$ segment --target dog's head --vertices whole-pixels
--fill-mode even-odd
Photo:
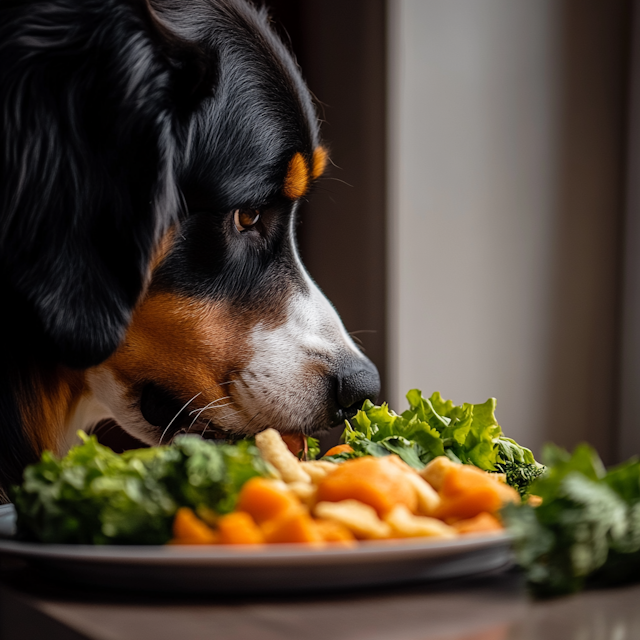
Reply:
[[[127,431],[149,443],[165,442],[180,431],[245,435],[273,426],[284,432],[310,433],[338,424],[367,398],[375,398],[379,389],[378,371],[351,341],[336,313],[301,265],[295,242],[296,209],[324,171],[328,155],[320,140],[314,107],[294,60],[270,29],[266,14],[238,0],[153,1],[153,7],[114,0],[40,3],[28,18],[15,8],[9,52],[17,68],[0,79],[23,100],[27,89],[46,98],[31,122],[18,112],[6,125],[11,131],[3,161],[8,177],[1,189],[4,284],[14,298],[23,325],[36,325],[44,337],[32,346],[32,353],[46,353],[51,360],[86,369],[87,389]],[[68,29],[70,20],[80,21],[74,43]],[[90,20],[101,26],[91,35]],[[30,71],[19,87],[18,74]],[[25,145],[34,154],[29,166]]]

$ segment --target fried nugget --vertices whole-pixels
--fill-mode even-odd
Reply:
[[[391,526],[379,519],[375,509],[355,500],[345,500],[338,502],[320,502],[315,506],[314,514],[320,518],[337,522],[345,527],[359,539],[379,539],[388,538],[391,533]]]
[[[304,461],[300,463],[304,471],[310,476],[311,480],[314,484],[317,484],[327,475],[338,468],[337,464],[332,462],[321,460],[317,460],[315,461]]]
[[[452,538],[458,536],[457,532],[454,528],[435,518],[413,515],[405,505],[396,505],[385,517],[385,521],[391,528],[394,535],[400,537],[429,537]]]
[[[294,454],[292,454],[283,440],[279,432],[274,429],[270,428],[257,434],[255,438],[256,444],[263,459],[269,463],[278,471],[282,478],[286,483],[297,482],[311,483],[311,479],[309,475],[302,467],[299,461]]]
[[[419,474],[437,491],[439,491],[442,485],[445,475],[450,468],[457,465],[445,456],[438,456],[428,463],[424,469]]]

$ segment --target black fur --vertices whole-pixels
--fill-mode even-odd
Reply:
[[[143,0],[0,0],[0,298],[4,301],[5,341],[0,373],[0,487],[17,480],[22,466],[38,455],[22,432],[15,396],[25,397],[31,368],[59,364],[82,368],[100,363],[118,347],[145,285],[151,253],[161,233],[185,212],[184,234],[199,234],[204,226],[211,242],[179,247],[164,273],[164,283],[208,294],[233,287],[239,295],[258,272],[263,250],[276,248],[293,209],[280,195],[288,161],[296,150],[309,155],[317,143],[317,127],[310,98],[290,55],[270,31],[266,14],[239,0],[158,0],[150,5]],[[235,255],[243,264],[234,277],[224,278],[224,263],[233,256],[233,245],[221,245],[232,208],[262,207],[268,220],[267,208],[280,207],[281,220],[243,256]],[[196,268],[192,277],[179,277],[185,260]],[[203,260],[209,277],[199,281]]]
[[[241,0],[0,0],[0,297],[6,304],[3,319],[9,323],[0,375],[0,488],[19,480],[22,468],[40,453],[25,436],[15,398],[29,399],[33,373],[61,364],[82,369],[103,362],[120,344],[135,306],[146,286],[151,256],[159,238],[172,222],[178,226],[175,245],[154,278],[152,286],[195,296],[223,298],[241,307],[263,308],[276,304],[288,287],[306,287],[295,261],[290,231],[296,205],[282,195],[288,165],[295,152],[309,160],[318,144],[318,127],[310,95],[291,56],[270,30],[266,13]],[[140,404],[150,423],[157,422],[162,392],[149,379]],[[261,217],[255,228],[238,234],[233,223],[234,209],[259,209]],[[374,366],[365,362],[371,383],[357,388],[374,398],[379,384]],[[338,385],[335,410],[352,398]],[[169,397],[165,413],[173,414],[182,401]]]

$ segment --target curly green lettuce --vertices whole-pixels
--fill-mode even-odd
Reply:
[[[338,462],[345,459],[367,455],[383,456],[395,453],[412,467],[420,469],[437,456],[445,455],[454,461],[474,465],[486,471],[506,473],[507,481],[526,497],[530,483],[542,472],[542,467],[535,460],[531,451],[503,435],[502,430],[495,417],[496,401],[493,397],[481,404],[464,404],[457,406],[450,400],[444,400],[438,391],[426,399],[420,390],[415,389],[406,394],[410,407],[400,415],[391,410],[386,403],[378,406],[367,400],[355,416],[347,422],[341,440],[352,447],[353,452],[337,454],[328,458]]]
[[[172,445],[135,450],[119,454],[100,444],[95,437],[80,434],[84,443],[73,448],[61,459],[46,451],[39,462],[28,467],[25,471],[23,484],[11,490],[18,517],[18,536],[24,539],[52,543],[103,544],[165,544],[172,536],[171,526],[176,510],[181,506],[212,509],[219,513],[233,511],[241,486],[252,477],[269,475],[270,471],[253,443],[221,444],[191,436],[179,436]]]

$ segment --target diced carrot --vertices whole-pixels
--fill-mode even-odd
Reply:
[[[337,542],[349,545],[349,546],[355,543],[355,538],[351,531],[337,521],[322,519],[316,519],[315,522],[318,530],[324,541],[329,542]]]
[[[381,518],[397,504],[404,504],[415,514],[418,502],[415,489],[406,479],[406,473],[387,457],[380,458],[370,457],[363,457],[343,462],[318,483],[317,501],[337,502],[353,499],[373,507]]]
[[[492,487],[484,486],[480,486],[452,496],[447,496],[443,495],[441,502],[434,515],[439,518],[449,522],[452,519],[465,519],[472,518],[483,512],[495,513],[502,507],[502,500],[499,492]]]
[[[481,486],[485,486],[498,487],[498,483],[491,479],[486,472],[474,466],[468,465],[454,465],[447,470],[443,477],[440,490],[443,496],[449,497],[468,492],[471,489]]]
[[[269,543],[323,543],[323,538],[319,529],[316,523],[306,511],[301,509],[288,512],[280,517],[264,522],[261,526],[265,541]]]
[[[253,519],[247,512],[237,511],[220,517],[218,521],[218,530],[221,544],[259,544],[264,542],[264,537],[260,529]]]
[[[330,456],[335,455],[346,452],[350,453],[353,452],[353,448],[348,444],[343,444],[332,447],[323,456]]]
[[[488,473],[476,467],[469,465],[455,465],[448,470],[443,478],[440,492],[443,500],[485,488],[489,491],[495,492],[500,498],[501,504],[520,501],[518,492],[508,485],[497,481]]]
[[[236,510],[247,512],[258,524],[277,517],[291,509],[300,507],[300,503],[296,496],[281,482],[265,478],[255,477],[246,482],[240,491]]]
[[[452,525],[461,534],[467,534],[488,532],[502,530],[503,526],[497,518],[489,513],[483,512],[472,518],[460,520]]]
[[[195,515],[191,508],[183,507],[177,510],[174,520],[173,525],[174,544],[216,544],[218,541],[218,537],[215,531],[214,531]]]

